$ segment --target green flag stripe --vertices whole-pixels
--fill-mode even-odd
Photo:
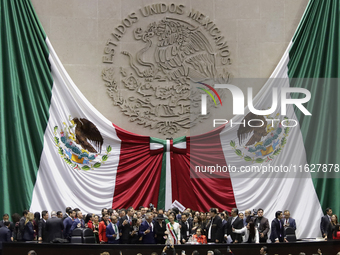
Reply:
[[[165,208],[166,187],[166,148],[167,144],[166,140],[163,140],[158,138],[150,137],[150,143],[158,143],[163,145],[162,165],[161,176],[159,191],[158,201],[157,208]],[[186,140],[186,136],[181,136],[183,137],[176,138],[173,140],[173,144],[176,144],[187,141]]]
[[[29,209],[43,146],[43,138],[49,116],[49,108],[53,83],[48,60],[49,53],[45,40],[45,34],[40,24],[29,0],[16,1],[8,0],[1,0],[0,5],[0,30],[1,36],[0,47],[1,65],[0,96],[0,138],[1,179],[6,181],[0,182],[0,191],[3,197],[0,207],[0,213],[8,213],[21,212],[25,209]]]
[[[299,109],[294,110],[299,121],[307,155],[307,162],[310,164],[340,164],[340,137],[338,133],[340,130],[340,118],[338,117],[340,110],[340,91],[337,79],[330,78],[340,78],[339,57],[339,50],[340,46],[339,33],[339,16],[340,6],[339,1],[327,0],[320,1],[316,0],[311,0],[307,8],[297,31],[293,38],[293,43],[289,54],[290,59],[288,66],[289,70],[288,72],[291,86],[305,88],[311,92],[311,100],[307,103],[303,105],[311,112],[312,116],[304,116]],[[319,178],[324,176],[317,173],[312,173],[313,182],[323,210],[327,207],[331,207],[336,214],[340,213],[340,201],[337,196],[340,185],[340,178]],[[301,79],[303,78],[316,78],[314,79]],[[296,98],[299,95],[291,95]]]
[[[186,136],[184,136],[177,138],[173,139],[173,144],[177,144],[182,142],[186,142]]]
[[[165,208],[165,198],[166,194],[165,192],[166,186],[165,188],[166,180],[166,140],[163,140],[158,138],[150,137],[150,143],[158,143],[163,145],[162,165],[161,176],[159,191],[157,208]]]

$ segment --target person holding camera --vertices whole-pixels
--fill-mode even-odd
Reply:
[[[167,255],[167,251],[171,252],[172,250],[172,254],[175,255],[176,255],[176,251],[174,245],[172,245],[174,244],[170,245],[169,244],[165,246],[162,251],[161,255]]]

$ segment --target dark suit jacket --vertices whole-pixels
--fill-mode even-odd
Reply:
[[[13,236],[14,227],[14,223],[12,222],[10,222],[10,225],[8,229],[11,231],[11,236]],[[4,227],[4,221],[2,221],[4,220],[0,221],[0,228],[3,227]]]
[[[267,218],[263,217],[262,218],[260,221],[258,217],[257,216],[254,220],[254,223],[255,225],[258,229],[259,233],[263,233],[265,237],[266,237],[268,233],[270,228],[269,227],[269,222]],[[260,223],[259,225],[257,224]]]
[[[66,213],[65,213],[62,218],[62,222],[63,221],[70,216]]]
[[[115,231],[111,222],[106,228],[106,236],[108,240],[108,243],[111,244],[118,244],[120,243],[120,239],[116,240],[114,239],[117,239],[111,236],[113,235],[119,235],[119,227],[117,223],[117,231],[118,229],[117,234]]]
[[[50,242],[56,238],[63,238],[63,232],[62,232],[64,228],[63,221],[62,219],[56,217],[52,217],[46,221],[46,225],[45,229],[47,234],[46,237],[46,242]]]
[[[72,235],[73,230],[76,228],[83,228],[85,227],[85,223],[83,219],[79,220],[81,219],[76,218],[73,222],[70,230],[70,234]]]
[[[139,229],[139,234],[143,236],[142,243],[145,244],[155,244],[155,229],[153,226],[152,232],[147,221],[143,221]],[[148,230],[146,229],[150,229],[150,232],[144,235],[144,231]]]
[[[283,228],[284,223],[283,220],[280,220],[276,218],[272,221],[271,228],[271,233],[270,238],[273,244],[276,240],[274,239],[278,239],[281,242],[283,242],[284,238],[284,226]],[[281,226],[280,224],[281,222]]]
[[[291,218],[288,219],[289,227],[294,229],[295,231],[296,229],[296,224],[295,219]],[[286,220],[284,217],[283,219],[284,225],[286,221]]]
[[[327,236],[327,240],[329,239],[333,239],[332,233],[330,220],[329,219],[327,215],[325,215],[321,218],[320,227],[323,238],[325,236]]]
[[[230,235],[234,243],[237,239],[238,244],[242,242],[242,234],[239,234],[232,232],[232,228],[237,229],[241,229],[244,227],[244,223],[242,219],[237,216],[233,223],[231,223],[233,218],[234,217],[229,217],[224,227],[224,234],[226,235]]]
[[[192,222],[191,222],[188,220],[185,222],[180,221],[181,229],[181,239],[185,239],[185,241],[188,241],[189,238],[191,233],[192,226]],[[189,224],[189,228],[188,230],[187,223]],[[189,235],[187,235],[187,230],[189,233]]]
[[[156,242],[158,244],[163,244],[165,243],[165,239],[162,237],[166,234],[163,233],[166,231],[166,224],[163,220],[162,224],[162,228],[158,222],[157,220],[154,224],[155,228]]]
[[[38,238],[42,237],[43,242],[48,242],[47,238],[46,227],[46,221],[45,223],[44,219],[40,219],[39,223],[38,224]]]
[[[127,215],[120,218],[119,223],[119,231],[123,234],[120,236],[121,242],[122,243],[129,243],[130,237],[131,227],[131,222],[132,218],[130,216],[130,223],[128,222],[127,224],[123,225],[124,220],[128,220],[128,216]]]
[[[68,217],[63,221],[64,229],[63,234],[65,239],[70,239],[71,237],[71,230],[70,232],[73,222],[73,220],[69,217]]]
[[[25,222],[26,218],[25,217],[21,217],[21,219],[19,221],[19,230],[17,234],[17,240],[20,241],[22,240],[22,238],[25,226]]]
[[[11,231],[6,227],[4,226],[0,228],[0,251],[2,248],[2,242],[11,242]]]
[[[210,224],[212,225],[211,230],[211,241],[214,242],[215,242],[216,239],[218,239],[220,243],[223,241],[223,231],[222,224],[222,220],[218,215],[214,217],[213,221],[208,224],[208,226],[206,230],[207,236],[208,239],[209,227],[210,229]]]
[[[24,241],[32,241],[34,238],[34,230],[32,222],[28,221],[26,225],[24,225],[24,229],[22,237],[23,242]]]

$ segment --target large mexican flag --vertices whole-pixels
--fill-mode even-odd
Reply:
[[[237,135],[237,127],[224,126],[203,135],[165,140],[133,134],[119,128],[109,121],[88,102],[67,74],[39,23],[29,0],[12,1],[4,0],[0,3],[1,34],[0,49],[1,62],[0,85],[0,155],[1,174],[0,191],[3,196],[0,206],[0,213],[13,213],[28,209],[32,211],[50,210],[64,210],[65,206],[77,207],[86,212],[98,213],[103,207],[119,208],[152,204],[168,209],[175,199],[191,209],[206,211],[211,207],[229,210],[234,207],[244,210],[263,207],[267,218],[273,219],[276,210],[289,209],[296,220],[298,237],[319,237],[319,219],[322,215],[322,210],[329,206],[338,212],[340,202],[336,198],[336,191],[340,184],[339,179],[321,178],[307,171],[263,177],[262,173],[251,174],[235,172],[216,174],[195,174],[195,166],[212,165],[253,166],[269,163],[273,166],[281,166],[315,164],[338,164],[337,134],[338,88],[328,79],[329,84],[320,85],[317,79],[310,82],[300,78],[338,78],[338,20],[339,4],[333,0],[310,1],[295,35],[283,57],[271,77],[254,99],[254,104],[258,110],[270,107],[267,98],[271,96],[271,87],[302,87],[311,91],[311,99],[305,106],[312,114],[311,118],[304,116],[299,109],[287,108],[287,118],[297,120],[297,127],[287,128],[278,124],[266,130],[267,135],[255,146],[243,145]],[[240,123],[245,116],[237,116],[233,120]]]

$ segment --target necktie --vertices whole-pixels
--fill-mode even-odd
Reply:
[[[115,233],[117,235],[115,239],[115,240],[119,240],[116,238],[119,238],[118,230],[117,229],[117,225],[115,224],[114,223]]]

